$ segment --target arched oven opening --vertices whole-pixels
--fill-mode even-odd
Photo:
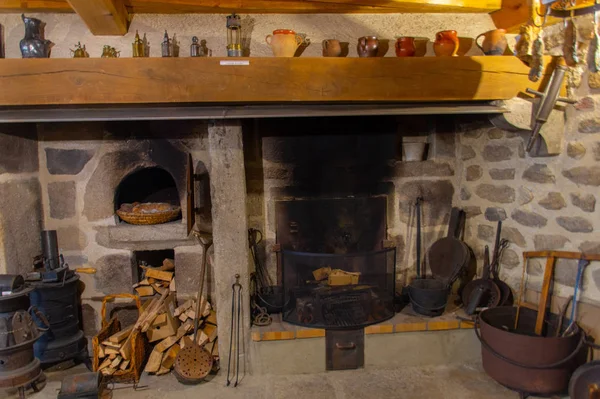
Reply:
[[[136,171],[126,176],[117,187],[114,201],[115,211],[120,209],[123,204],[144,203],[166,203],[176,206],[180,206],[181,202],[175,181],[169,172],[159,167],[148,167]],[[175,219],[176,220],[181,220],[181,214]]]

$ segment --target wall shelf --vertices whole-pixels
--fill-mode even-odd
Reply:
[[[548,69],[542,82],[534,83],[528,80],[529,68],[516,58],[511,56],[473,57],[357,58],[242,58],[236,61],[248,61],[249,65],[221,65],[221,61],[232,61],[226,58],[167,58],[9,59],[0,60],[0,107],[83,106],[117,104],[184,104],[209,105],[310,103],[314,104],[444,102],[506,100],[515,97],[527,88],[542,89],[550,73]],[[547,57],[544,62],[549,66],[551,58]]]

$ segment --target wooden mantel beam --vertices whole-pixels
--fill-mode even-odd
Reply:
[[[289,13],[399,13],[403,12],[422,13],[487,13],[501,9],[502,0],[113,0],[109,2],[123,2],[129,13],[165,13],[169,14],[186,13]],[[107,4],[110,0],[0,0],[0,12],[73,12],[73,8],[86,7],[87,3]]]
[[[127,33],[129,19],[128,12],[122,0],[68,0],[69,4],[78,14],[94,35],[123,35]]]

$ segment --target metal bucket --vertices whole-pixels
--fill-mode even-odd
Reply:
[[[517,331],[513,330],[517,307],[499,307],[487,309],[481,313],[478,320],[480,331],[476,327],[475,331],[482,345],[482,365],[487,374],[499,383],[518,392],[542,396],[548,396],[566,393],[571,375],[577,368],[586,361],[587,353],[584,334],[577,325],[572,335],[565,337],[555,337],[558,323],[558,316],[551,313],[547,319],[547,336],[538,336],[534,334],[537,311],[521,307]],[[565,319],[562,326],[569,324]]]
[[[423,315],[433,317],[441,315],[445,310],[450,289],[446,283],[440,280],[434,279],[420,279],[416,278],[410,283],[408,291],[413,310],[418,313]]]

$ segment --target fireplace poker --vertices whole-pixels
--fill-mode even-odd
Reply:
[[[236,341],[236,352],[235,371],[236,377],[234,387],[238,387],[239,377],[240,339],[241,313],[242,299],[241,301],[242,291],[242,285],[239,283],[240,275],[236,273],[234,284],[232,284],[232,298],[231,317],[230,338],[230,342],[228,359],[227,386],[230,386],[233,376],[231,365],[231,361],[233,345],[234,331],[234,326],[237,324],[235,331]],[[236,307],[236,301],[237,303],[237,310]],[[231,374],[231,380],[230,377],[230,372]]]
[[[417,278],[421,278],[421,206],[423,199],[422,197],[418,197],[415,204],[416,214],[417,231],[416,238],[416,274]]]

